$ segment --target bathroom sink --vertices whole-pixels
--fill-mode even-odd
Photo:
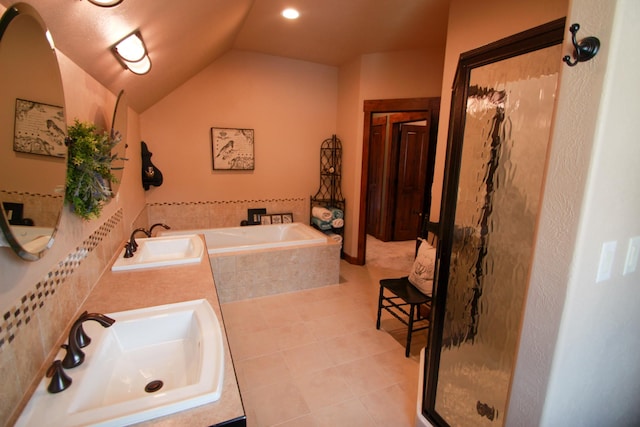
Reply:
[[[139,247],[132,257],[124,259],[125,249],[122,250],[118,258],[112,266],[112,271],[122,271],[149,268],[176,265],[193,263],[197,263],[201,260],[204,250],[204,245],[201,238],[195,234],[179,236],[169,236],[135,239]]]
[[[47,392],[49,378],[43,378],[15,426],[79,426],[83,425],[122,426],[166,415],[218,400],[221,394],[224,370],[224,356],[221,330],[216,316],[206,299],[106,314],[117,321],[110,327],[104,328],[95,322],[87,321],[83,324],[84,331],[92,338],[91,344],[83,349],[86,356],[83,365],[65,371],[73,380],[69,388],[53,395]],[[62,349],[56,358],[62,359],[65,353]]]

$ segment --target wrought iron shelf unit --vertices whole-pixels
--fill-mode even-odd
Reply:
[[[343,214],[342,218],[344,222],[345,204],[345,200],[341,192],[342,145],[340,140],[335,134],[322,142],[320,150],[320,185],[318,190],[315,195],[310,197],[310,221],[311,225],[326,233],[332,233],[340,236],[340,241],[344,234],[344,225],[327,229],[322,229],[313,221],[313,207],[321,207],[331,209],[339,209]]]

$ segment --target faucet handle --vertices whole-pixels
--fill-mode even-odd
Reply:
[[[48,368],[46,372],[46,376],[52,379],[47,389],[49,393],[57,393],[62,391],[69,387],[72,383],[72,379],[65,373],[62,364],[61,360],[55,360],[52,365]]]
[[[78,328],[76,336],[76,340],[80,348],[83,348],[87,346],[91,343],[91,339],[86,333],[84,330],[82,325],[81,324]],[[86,315],[87,313],[88,312],[83,313]]]
[[[125,248],[125,252],[123,256],[125,258],[129,258],[133,257],[134,254],[132,253],[134,252],[133,245],[132,246],[131,242],[127,242],[124,247]]]
[[[61,347],[66,350],[65,356],[62,362],[62,367],[69,369],[75,367],[79,365],[84,361],[85,355],[83,351],[79,348],[75,346],[68,344],[62,344]]]

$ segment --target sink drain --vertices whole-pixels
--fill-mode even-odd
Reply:
[[[150,382],[145,386],[145,390],[147,393],[151,393],[155,392],[159,390],[163,387],[163,382],[160,380],[155,380]]]

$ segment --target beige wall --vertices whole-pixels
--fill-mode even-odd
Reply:
[[[151,161],[163,172],[164,182],[161,187],[153,187],[145,193],[147,202],[209,201],[307,197],[317,191],[319,184],[319,155],[321,142],[335,133],[337,90],[337,68],[271,56],[238,51],[233,51],[226,54],[141,115],[142,136],[153,154]],[[255,129],[255,171],[212,171],[210,127],[249,128]],[[295,218],[296,221],[308,222],[308,218]]]
[[[163,172],[164,182],[161,187],[153,187],[145,193],[147,203],[163,203],[279,199],[307,197],[316,193],[319,185],[319,148],[323,140],[336,133],[343,145],[342,192],[347,201],[345,234],[345,253],[356,255],[362,145],[363,103],[364,99],[401,98],[439,96],[443,51],[413,51],[365,55],[338,69],[313,63],[232,50],[141,115],[142,136],[153,155],[151,161]],[[211,171],[210,127],[214,127],[255,128],[255,171]],[[295,219],[306,222],[307,218]]]
[[[451,90],[460,54],[533,27],[567,15],[568,1],[549,0],[539,1],[515,2],[508,0],[494,0],[487,2],[472,2],[465,0],[452,0],[450,6],[447,41],[441,92],[441,107],[433,191],[432,218],[438,218],[440,214],[440,207],[451,100]],[[528,378],[521,386],[528,390],[529,408],[544,404],[546,377],[544,378]],[[508,405],[507,414],[514,422],[506,425],[537,425],[540,414],[535,415],[529,414],[525,422],[520,407],[514,408]],[[550,344],[553,348],[555,338],[552,334]],[[533,351],[533,357],[544,357]],[[529,387],[533,379],[535,387]],[[557,325],[550,325],[551,329],[555,329]],[[535,362],[540,364],[540,358]],[[525,402],[518,402],[519,406]]]
[[[578,37],[597,36],[602,42],[600,52],[592,61],[571,68],[563,65],[556,119],[536,251],[509,417],[513,425],[532,424],[531,420],[542,426],[571,425],[638,425],[640,421],[638,403],[640,396],[640,366],[637,355],[640,350],[639,328],[640,270],[623,276],[623,265],[627,253],[629,238],[640,235],[640,169],[636,164],[640,154],[638,117],[640,112],[638,71],[640,60],[629,53],[640,38],[640,3],[634,0],[572,0],[567,23],[579,23],[581,27]],[[602,244],[610,241],[618,242],[610,280],[595,282]],[[572,52],[567,45],[564,52]]]
[[[347,205],[344,248],[346,253],[354,257],[357,255],[357,237],[359,214],[364,121],[363,104],[365,100],[427,97],[438,97],[441,91],[443,51],[438,49],[364,55],[340,68],[340,85],[337,130],[343,142],[343,194],[347,201]]]
[[[578,38],[593,35],[600,37],[602,47],[596,59],[573,68],[562,65],[557,108],[531,277],[526,303],[518,357],[506,418],[506,426],[535,425],[546,426],[569,425],[637,425],[640,419],[637,403],[640,392],[637,379],[640,375],[637,354],[640,349],[637,331],[640,315],[637,309],[640,271],[624,276],[622,270],[629,238],[640,235],[640,191],[637,185],[640,171],[635,164],[640,155],[633,136],[639,133],[637,117],[640,107],[638,102],[637,57],[627,54],[640,36],[636,23],[640,17],[640,5],[633,0],[598,1],[588,0],[529,2],[498,0],[482,3],[455,0],[451,3],[443,85],[439,150],[436,179],[442,179],[451,85],[459,53],[567,14],[567,25],[578,21],[582,28]],[[617,241],[611,280],[595,282],[602,243]],[[572,52],[566,35],[564,53]]]
[[[0,248],[0,313],[2,320],[0,355],[0,377],[4,378],[0,392],[0,426],[9,422],[20,401],[31,385],[39,380],[43,363],[51,351],[56,351],[56,347],[80,305],[114,254],[121,246],[132,224],[144,206],[144,196],[140,181],[140,157],[131,155],[123,176],[118,196],[105,207],[101,218],[91,221],[83,221],[72,213],[67,205],[64,209],[54,246],[38,261],[30,262],[19,259],[9,247]],[[93,122],[102,127],[111,122],[116,97],[61,53],[59,59],[65,95],[67,124],[71,124],[74,118]],[[140,153],[140,134],[137,114],[129,109],[129,153]]]
[[[431,218],[439,218],[441,191],[434,191],[443,187],[444,162],[448,131],[448,127],[451,98],[451,91],[458,61],[460,54],[530,28],[562,17],[566,15],[568,0],[513,1],[507,0],[494,0],[486,2],[473,2],[466,0],[452,0],[450,6],[447,40],[441,91],[441,107],[440,122],[438,130],[438,144],[433,186],[434,190],[431,213]]]
[[[35,262],[27,262],[20,259],[7,247],[0,248],[0,269],[3,273],[0,279],[0,309],[4,312],[22,296],[28,288],[40,280],[49,270],[55,264],[73,250],[82,239],[93,232],[102,224],[102,220],[82,221],[70,212],[70,208],[65,206],[61,220],[61,226],[55,237],[55,244],[42,259]],[[59,52],[59,59],[65,95],[67,124],[72,124],[74,119],[93,122],[102,128],[111,121],[116,97],[63,55]],[[139,176],[134,173],[136,163],[141,163],[132,157],[125,170],[120,193],[117,198],[105,207],[103,216],[106,218],[118,209],[126,206],[125,216],[130,223],[142,208],[144,201],[142,191],[137,191],[135,181]],[[129,153],[139,152],[139,133],[136,122],[138,116],[130,110],[129,119]]]

